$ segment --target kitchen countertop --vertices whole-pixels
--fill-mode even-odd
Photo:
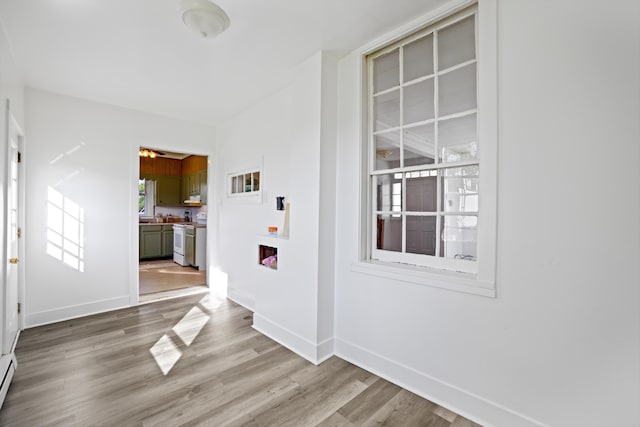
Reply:
[[[141,222],[138,224],[142,226],[161,225],[179,225],[192,226],[196,228],[206,228],[206,224],[200,224],[193,222],[170,222],[165,223],[159,222]]]

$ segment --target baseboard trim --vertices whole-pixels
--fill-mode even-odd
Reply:
[[[259,332],[291,350],[315,365],[318,365],[329,358],[334,354],[334,348],[333,337],[316,344],[292,331],[254,312],[253,321],[253,328]]]
[[[239,305],[247,309],[252,312],[255,312],[254,305],[249,303],[249,301],[245,300],[234,295],[230,292],[228,292],[226,296],[226,298]]]
[[[431,401],[484,426],[537,427],[545,427],[545,424],[470,392],[421,372],[347,341],[335,337],[335,355]]]
[[[123,296],[89,303],[65,307],[57,309],[38,312],[26,315],[26,329],[34,327],[58,322],[110,311],[125,308],[130,306],[130,295]]]

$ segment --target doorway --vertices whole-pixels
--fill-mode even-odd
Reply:
[[[6,241],[6,256],[8,260],[5,285],[3,291],[4,306],[2,312],[4,313],[3,326],[2,354],[11,354],[14,350],[20,328],[20,317],[21,313],[20,306],[21,295],[19,286],[20,276],[24,270],[19,266],[20,258],[22,253],[20,243],[22,231],[20,226],[22,222],[21,211],[21,182],[22,172],[20,168],[20,147],[22,143],[23,133],[11,112],[9,101],[7,101],[7,143],[8,147],[7,156],[7,181],[5,199],[7,204],[5,229]]]
[[[206,247],[208,168],[208,157],[194,154],[170,152],[142,146],[139,151],[140,169],[138,188],[139,251],[138,274],[139,303],[144,303],[201,292],[208,292],[206,272]]]

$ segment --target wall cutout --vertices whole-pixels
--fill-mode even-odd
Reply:
[[[234,197],[252,195],[259,195],[261,190],[261,171],[256,169],[238,173],[233,173],[228,175],[228,196]]]
[[[264,245],[259,245],[259,256],[258,263],[263,266],[276,270],[277,270],[277,254],[278,250],[277,248]]]

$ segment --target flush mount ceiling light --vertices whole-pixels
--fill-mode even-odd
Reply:
[[[164,155],[164,153],[157,151],[145,148],[140,148],[139,151],[139,155],[140,157],[151,158],[155,158],[159,155]]]
[[[205,38],[213,38],[228,28],[230,21],[226,13],[218,6],[207,0],[180,0],[180,6],[182,19],[185,25]]]

